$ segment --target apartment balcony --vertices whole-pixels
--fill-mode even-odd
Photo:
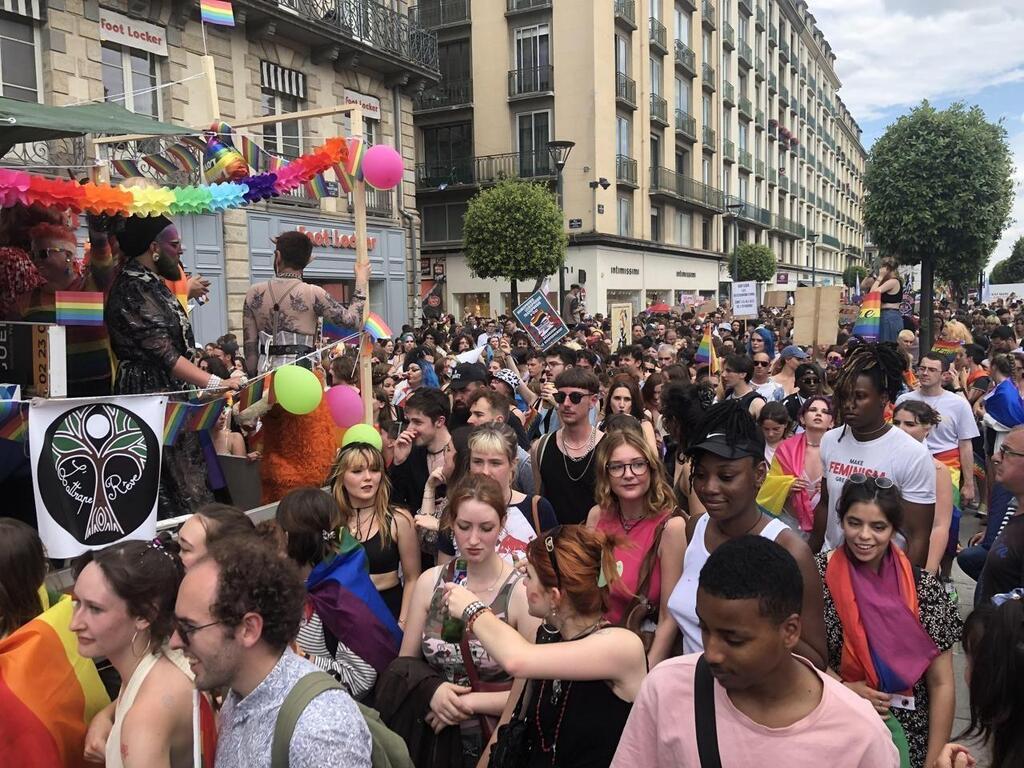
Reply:
[[[749,120],[753,119],[753,110],[751,100],[744,96],[740,96],[738,102],[738,109],[740,117]]]
[[[650,192],[652,196],[658,196],[667,197],[674,201],[682,201],[713,212],[719,212],[724,210],[724,196],[721,190],[706,185],[692,178],[679,173],[668,168],[655,166],[650,169],[651,179]]]
[[[716,151],[716,132],[711,128],[705,125],[702,129],[702,143],[703,147],[713,152]]]
[[[691,77],[696,77],[697,71],[695,63],[695,54],[685,43],[677,39],[674,43],[675,63],[676,67]]]
[[[650,118],[652,122],[656,122],[661,124],[665,127],[669,126],[667,102],[663,97],[652,93],[650,96]]]
[[[822,245],[830,247],[837,249],[841,249],[842,245],[838,238],[831,235],[826,234],[822,234],[820,241]]]
[[[765,79],[766,71],[765,63],[763,59],[759,56],[755,58],[755,75],[757,79],[762,81]]]
[[[765,12],[762,6],[758,5],[756,9],[755,20],[756,28],[763,31],[765,27]]]
[[[765,124],[765,113],[761,108],[757,108],[755,112],[755,124],[758,129],[763,129]]]
[[[698,9],[698,4],[697,0],[678,0],[677,5],[681,6],[683,10],[690,13],[695,13]]]
[[[777,26],[773,23],[769,23],[768,46],[772,48],[776,47],[778,35]]]
[[[733,85],[731,82],[723,80],[722,82],[721,99],[723,105],[731,106],[735,106],[735,90]]]
[[[637,161],[634,159],[624,155],[616,155],[616,182],[621,185],[636,188],[638,187]]]
[[[798,155],[801,160],[806,160],[806,147],[802,146],[799,146],[799,150]]]
[[[791,112],[795,115],[797,115],[799,110],[799,103],[795,97],[791,97],[789,104]]]
[[[413,96],[413,106],[414,112],[419,113],[445,109],[452,110],[472,106],[473,98],[473,79],[463,79],[461,80],[445,80]]]
[[[663,55],[668,54],[667,35],[666,27],[657,19],[652,16],[649,20],[649,25],[650,47],[652,51],[659,52]]]
[[[552,8],[552,0],[506,0],[506,16],[513,15],[519,13],[548,8]]]
[[[767,179],[769,186],[778,186],[778,175],[777,170],[773,167],[769,167],[768,172]]]
[[[782,105],[784,108],[789,101],[789,89],[785,86],[781,86],[778,92],[781,105]]]
[[[738,48],[738,61],[740,65],[748,69],[749,69],[753,66],[754,60],[751,46],[742,40],[739,41]]]
[[[675,129],[678,138],[680,135],[691,142],[696,142],[697,138],[696,123],[696,119],[684,111],[677,109],[675,112]]]
[[[637,108],[636,93],[636,84],[634,80],[622,73],[616,72],[616,100],[617,104],[626,108],[634,110]]]
[[[735,33],[731,24],[727,21],[723,21],[721,29],[721,39],[723,48],[730,50],[735,50]]]
[[[817,121],[812,115],[808,115],[806,119],[807,121],[808,128],[813,131],[817,131]]]
[[[553,95],[553,66],[548,64],[543,66],[531,67],[512,70],[508,71],[508,98],[513,99],[546,95]]]
[[[773,94],[777,93],[777,75],[773,72],[768,73],[768,90],[769,94]]]
[[[714,4],[709,0],[702,0],[701,11],[701,20],[703,25],[711,29],[715,29],[716,25],[716,10]]]
[[[788,43],[784,40],[779,39],[779,56],[781,61],[788,63],[790,58],[790,47]]]
[[[747,170],[749,172],[753,172],[753,162],[751,152],[744,150],[740,150],[738,153],[738,163],[741,169]]]
[[[789,191],[789,180],[787,176],[780,170],[778,177],[778,188],[784,191]]]
[[[515,177],[530,179],[553,179],[557,173],[546,148],[538,152],[509,153],[453,159],[447,163],[416,164],[416,187],[418,192],[437,191],[494,184],[503,178]]]
[[[634,0],[614,0],[614,14],[615,22],[624,26],[631,30],[637,29],[635,11],[635,4]]]
[[[714,68],[710,64],[704,63],[701,70],[702,82],[702,86],[705,90],[714,91],[716,90],[716,73]]]
[[[753,15],[753,8],[750,0],[738,0],[738,6],[739,12],[744,14],[749,17]]]
[[[733,141],[727,139],[723,139],[722,146],[723,161],[731,163],[735,162],[735,145]]]
[[[799,104],[799,115],[800,119],[805,120],[806,120],[806,108],[803,104]]]
[[[756,159],[755,162],[754,169],[755,177],[764,179],[765,175],[765,164],[764,160]]]
[[[769,225],[771,229],[781,234],[794,237],[798,239],[804,239],[806,232],[804,226],[792,220],[777,214],[773,214]]]
[[[434,30],[467,24],[471,21],[469,0],[428,0],[410,8],[409,13],[415,22],[428,29]]]
[[[766,228],[770,226],[772,214],[767,210],[759,207],[752,203],[743,200],[735,196],[725,196],[725,203],[729,211],[734,212],[737,217],[741,220]]]

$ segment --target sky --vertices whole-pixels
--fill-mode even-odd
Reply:
[[[809,9],[836,56],[836,71],[843,85],[839,93],[863,131],[862,142],[868,150],[890,123],[926,98],[940,110],[957,101],[981,107],[991,121],[1003,121],[1015,160],[1012,222],[989,261],[989,268],[1010,253],[1014,240],[1024,235],[1024,44],[1024,0],[807,0]]]

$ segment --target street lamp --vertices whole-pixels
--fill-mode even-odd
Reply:
[[[811,247],[812,284],[812,287],[816,287],[816,243],[818,239],[818,233],[810,233],[807,238],[810,243]]]
[[[732,250],[732,254],[730,257],[730,276],[731,278],[729,296],[730,302],[730,308],[732,308],[733,298],[733,289],[734,285],[738,280],[738,261],[737,257],[738,237],[738,228],[739,212],[745,208],[745,204],[741,202],[735,202],[726,204],[727,213],[726,216],[731,218],[733,227]]]
[[[562,211],[564,220],[563,175],[563,169],[576,142],[565,140],[555,140],[547,142],[547,147],[552,162],[556,169],[556,195],[559,207]],[[559,289],[557,310],[561,314],[565,290],[564,261],[559,270]]]

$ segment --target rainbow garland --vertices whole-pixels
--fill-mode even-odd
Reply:
[[[353,142],[361,147],[359,140],[336,137],[327,140],[323,145],[279,168],[275,171],[249,176],[236,182],[225,182],[204,186],[123,188],[117,185],[85,183],[67,179],[55,179],[10,169],[0,169],[0,208],[7,208],[19,203],[26,205],[37,204],[48,208],[93,214],[151,216],[205,213],[240,207],[291,192],[309,182],[323,172],[335,167],[352,168],[350,152]]]

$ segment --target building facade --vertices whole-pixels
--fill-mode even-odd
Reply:
[[[238,129],[261,148],[259,156],[290,159],[308,152],[332,135],[360,135],[368,142],[394,145],[406,160],[407,178],[398,188],[385,192],[368,191],[368,231],[372,264],[371,305],[392,323],[401,326],[415,305],[419,226],[412,172],[415,162],[412,96],[438,80],[436,35],[411,21],[406,2],[378,3],[367,0],[251,0],[233,0],[236,27],[200,26],[198,3],[175,0],[15,0],[0,8],[3,59],[0,63],[0,95],[57,106],[106,100],[177,125],[204,129],[215,119],[231,122],[359,102],[363,109],[363,124],[352,127],[344,115],[329,114]],[[316,250],[306,276],[343,300],[354,290],[355,241],[351,199],[329,181],[326,197],[306,190],[232,211],[178,218],[187,267],[211,280],[210,302],[191,312],[197,340],[201,343],[240,328],[242,300],[250,284],[272,276],[273,237],[284,230],[301,228],[312,234]],[[4,157],[4,164],[21,163],[40,172],[64,174],[66,168],[83,176],[96,157],[89,141],[66,140],[18,146]],[[161,173],[145,160],[146,155],[163,154],[178,137],[123,144],[100,150],[101,161],[134,160],[143,175],[164,186],[199,182],[199,172]],[[213,58],[217,109],[215,115],[203,67],[204,52]]]
[[[589,310],[606,312],[609,303],[630,302],[637,311],[656,302],[679,304],[727,294],[730,277],[728,258],[737,239],[769,245],[780,263],[773,287],[792,290],[799,284],[839,282],[843,268],[862,259],[861,193],[864,155],[858,126],[839,98],[834,55],[804,3],[785,0],[507,0],[471,3],[467,0],[420,0],[413,18],[438,34],[440,82],[413,100],[418,152],[416,179],[417,204],[424,221],[420,264],[421,292],[444,274],[446,307],[455,314],[509,312],[509,288],[472,277],[461,252],[462,218],[471,195],[507,174],[554,184],[557,170],[546,149],[549,140],[576,142],[563,171],[563,204],[569,236],[565,283],[584,282]]]

